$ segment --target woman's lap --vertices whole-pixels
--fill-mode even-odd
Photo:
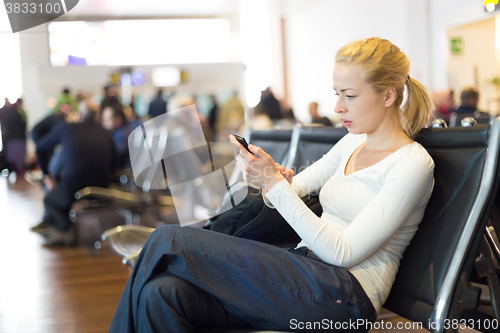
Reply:
[[[361,300],[357,293],[352,293],[352,277],[346,269],[327,264],[317,259],[291,251],[266,244],[190,227],[176,227],[169,226],[160,228],[152,234],[145,245],[123,295],[113,325],[118,317],[128,315],[135,318],[140,296],[146,283],[162,272],[168,272],[181,278],[215,297],[224,306],[225,310],[257,328],[289,329],[292,320],[299,322],[315,322],[324,320],[345,321],[371,316],[370,311],[371,304],[351,304],[366,302],[366,297]],[[362,305],[361,313],[357,306]]]

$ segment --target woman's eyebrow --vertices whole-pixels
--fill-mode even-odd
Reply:
[[[357,91],[353,88],[343,88],[345,89],[341,89],[340,92],[344,92],[348,90],[352,90]],[[336,88],[332,88],[336,91],[338,90]]]

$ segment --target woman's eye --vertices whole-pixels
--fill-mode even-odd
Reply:
[[[339,93],[334,93],[334,96],[339,96]]]
[[[350,99],[355,97],[357,96],[351,95],[346,95],[346,97]]]

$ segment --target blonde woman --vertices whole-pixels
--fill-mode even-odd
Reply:
[[[417,229],[432,191],[434,163],[423,147],[413,141],[413,137],[426,123],[433,108],[429,95],[421,84],[408,76],[410,61],[396,46],[384,39],[370,38],[349,43],[337,52],[333,74],[333,90],[338,97],[335,109],[349,133],[321,159],[294,177],[293,172],[278,165],[260,148],[250,144],[251,155],[231,136],[232,141],[239,150],[236,163],[243,171],[248,182],[261,187],[267,204],[276,208],[302,239],[301,243],[289,250],[194,228],[163,227],[154,232],[144,247],[120,302],[111,328],[111,332],[193,332],[196,327],[212,326],[245,325],[260,329],[291,331],[304,329],[329,330],[336,329],[366,331],[368,322],[374,321],[392,286],[403,253]],[[306,207],[299,197],[319,190],[323,215],[319,218]],[[402,105],[404,88],[409,93],[406,103]]]

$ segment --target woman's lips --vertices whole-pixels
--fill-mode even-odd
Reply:
[[[352,121],[342,120],[342,122],[343,126],[347,128],[348,127],[352,124]]]

